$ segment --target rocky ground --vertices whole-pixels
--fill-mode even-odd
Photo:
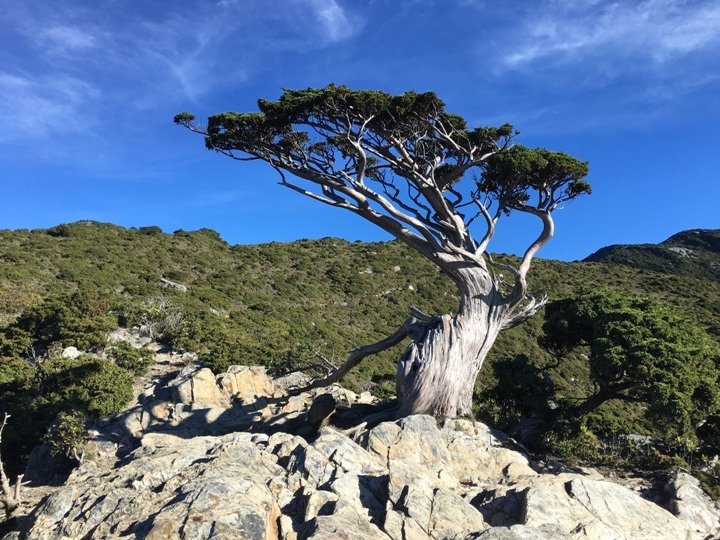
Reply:
[[[537,463],[515,449],[507,437],[478,422],[415,416],[352,432],[352,438],[342,431],[372,410],[377,401],[368,394],[359,395],[336,386],[290,398],[283,397],[288,387],[303,384],[301,373],[273,381],[258,367],[235,367],[217,376],[206,369],[183,366],[181,359],[169,355],[140,389],[137,402],[121,414],[96,422],[86,449],[84,462],[60,486],[27,491],[39,501],[13,524],[15,530],[4,538],[53,539],[85,538],[278,539],[539,539],[576,538],[611,539],[697,539],[717,537],[720,530],[720,509],[705,497],[694,478],[679,472],[668,487],[666,508],[642,497],[638,492],[608,480],[594,470],[569,468],[557,463]]]

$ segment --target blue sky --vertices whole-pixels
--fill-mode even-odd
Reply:
[[[332,236],[368,240],[386,239],[382,232],[341,210],[325,207],[279,186],[274,172],[260,163],[241,164],[205,150],[202,139],[172,124],[173,115],[186,109],[201,118],[225,110],[254,110],[257,97],[276,98],[282,89],[338,84],[389,91],[435,91],[452,110],[476,125],[515,124],[522,144],[565,151],[589,162],[594,195],[580,199],[556,214],[556,236],[539,256],[567,260],[580,259],[607,244],[657,242],[683,229],[720,227],[720,0],[643,0],[639,1],[561,0],[514,1],[468,0],[349,0],[93,1],[25,1],[0,4],[0,228],[42,228],[88,218],[128,226],[159,225],[164,230],[214,228],[230,243],[252,243]],[[490,251],[518,253],[537,235],[537,222],[511,216],[500,223]]]

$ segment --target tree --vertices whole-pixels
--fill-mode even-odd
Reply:
[[[513,126],[469,128],[462,117],[446,112],[444,103],[433,93],[391,95],[380,91],[356,91],[343,86],[330,85],[322,89],[286,90],[278,101],[258,100],[259,112],[244,113],[226,112],[209,117],[206,128],[195,124],[193,114],[177,114],[175,122],[205,136],[206,147],[240,161],[263,159],[280,174],[280,184],[319,202],[358,214],[424,255],[458,286],[460,299],[457,315],[427,316],[416,309],[395,334],[375,344],[355,349],[343,366],[315,384],[320,385],[336,381],[364,357],[410,337],[412,341],[400,359],[397,368],[398,415],[425,413],[453,416],[470,413],[475,380],[499,332],[520,323],[539,310],[546,300],[533,298],[528,292],[526,277],[533,257],[553,236],[552,211],[591,189],[584,180],[588,165],[562,153],[513,145]],[[530,244],[516,268],[493,260],[487,250],[500,217],[515,211],[535,215],[543,225],[540,234]],[[471,226],[482,225],[483,234],[478,241],[471,234]]]
[[[0,456],[0,486],[2,489],[2,496],[0,496],[0,501],[5,509],[6,516],[6,520],[13,518],[16,511],[22,502],[21,491],[23,475],[18,475],[14,485],[11,485],[9,478],[6,474],[2,459]],[[2,440],[2,434],[10,416],[8,413],[5,413],[0,427],[0,443]]]
[[[581,403],[565,411],[564,416],[580,419],[612,399],[646,404],[648,416],[665,436],[694,440],[696,428],[706,419],[720,410],[720,346],[694,324],[679,314],[676,309],[648,298],[632,297],[608,290],[587,292],[575,298],[553,302],[547,306],[546,313],[544,345],[560,356],[573,351],[585,351],[588,358],[591,379],[595,387],[594,393]]]

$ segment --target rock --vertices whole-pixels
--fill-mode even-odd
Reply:
[[[298,372],[293,372],[278,378],[273,381],[276,388],[283,392],[295,388],[307,386],[312,380],[311,376],[303,372],[297,371]]]
[[[305,524],[301,530],[299,536],[301,538],[315,539],[352,540],[361,539],[366,540],[387,540],[387,535],[374,526],[351,506],[346,504],[338,504],[335,512],[331,515],[319,516]]]
[[[362,392],[357,399],[357,403],[364,404],[372,404],[377,403],[378,400],[368,392]]]
[[[452,461],[455,473],[460,483],[493,487],[501,483],[514,483],[524,476],[532,477],[537,475],[524,455],[498,445],[499,441],[488,431],[481,430],[477,432],[474,426],[466,426],[462,432],[456,431],[447,427],[443,429],[443,434],[447,443],[447,448]]]
[[[655,540],[659,538],[687,539],[699,537],[683,522],[659,506],[643,499],[627,488],[608,482],[579,478],[574,475],[560,475],[546,478],[526,489],[520,523],[535,529],[557,527],[564,538],[580,537],[592,539],[625,538]]]
[[[309,521],[320,515],[330,515],[334,512],[336,504],[339,499],[338,495],[332,492],[326,491],[313,491],[309,496],[305,506],[304,521]]]
[[[669,508],[672,513],[687,524],[695,531],[714,537],[720,536],[720,507],[709,498],[703,491],[698,480],[684,472],[677,472],[665,488],[670,493],[671,499],[669,503]]]
[[[465,540],[556,540],[561,538],[565,538],[559,528],[552,526],[547,526],[535,529],[522,525],[515,525],[508,527],[493,527],[478,533],[474,533],[467,536]]]
[[[567,467],[558,463],[529,463],[526,456],[510,448],[511,440],[481,423],[464,420],[444,421],[440,429],[433,417],[419,415],[379,424],[353,440],[328,425],[328,418],[338,416],[340,404],[358,399],[337,385],[288,400],[272,400],[279,385],[258,368],[234,368],[216,378],[208,369],[186,368],[170,383],[158,381],[127,410],[97,422],[85,461],[23,520],[23,531],[5,538],[50,539],[91,538],[210,538],[425,539],[543,540],[569,538],[602,539],[704,538],[718,533],[718,517],[693,478],[679,474],[670,487],[674,515],[626,488],[603,480],[596,471]],[[229,396],[239,396],[232,407]]]
[[[177,283],[165,278],[161,278],[158,284],[161,288],[168,288],[176,290],[183,293],[187,293],[187,286]]]
[[[524,503],[524,489],[518,490],[514,488],[509,488],[505,486],[499,486],[495,489],[487,490],[483,490],[477,493],[469,492],[466,497],[474,507],[480,511],[485,521],[492,527],[511,526],[519,523],[522,507]]]
[[[667,248],[667,250],[677,254],[681,257],[688,258],[686,257],[698,258],[694,254],[693,250],[686,248],[673,246]]]
[[[145,346],[150,345],[157,349],[161,345],[152,341],[151,337],[140,334],[139,328],[133,328],[131,331],[124,328],[118,328],[108,333],[108,342],[113,343],[125,342],[136,348],[141,348]]]
[[[77,348],[73,346],[69,346],[62,350],[61,356],[64,358],[73,359],[78,358],[82,354]]]
[[[332,394],[321,394],[313,400],[307,414],[307,422],[310,426],[319,427],[323,426],[326,422],[329,416],[334,412],[337,403]]]
[[[169,383],[173,394],[173,400],[177,403],[182,403],[197,408],[217,407],[230,408],[230,400],[220,389],[217,385],[215,377],[209,369],[205,368],[199,368],[189,367],[182,370],[176,379]]]
[[[454,473],[451,455],[433,417],[424,415],[415,415],[402,419],[395,423],[384,423],[371,430],[365,437],[362,444],[372,454],[376,455],[380,463],[387,463],[391,460],[400,460],[409,465],[418,467],[418,471],[424,470],[432,476],[438,477],[443,470],[451,471],[450,477]]]
[[[76,464],[74,461],[61,454],[54,454],[50,443],[46,442],[33,449],[28,457],[24,481],[34,485],[58,485],[65,481],[69,473]]]
[[[403,531],[407,528],[423,534],[429,538],[449,538],[486,528],[482,514],[454,491],[460,486],[454,470],[452,455],[433,417],[416,415],[401,420],[395,423],[384,423],[371,430],[364,439],[363,444],[376,459],[387,466],[389,471],[388,488],[388,499],[393,512],[388,512],[385,521],[385,529],[393,538],[405,538]]]
[[[225,373],[218,376],[217,381],[218,386],[222,389],[231,400],[235,400],[244,405],[255,403],[259,397],[272,397],[275,392],[275,386],[268,377],[264,367],[255,366],[251,367],[245,366],[231,366]]]

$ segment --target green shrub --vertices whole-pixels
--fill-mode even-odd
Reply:
[[[561,428],[551,432],[547,435],[544,442],[546,446],[545,450],[556,457],[569,463],[591,463],[596,464],[602,462],[602,457],[600,451],[600,442],[593,432],[588,429],[584,422],[578,422],[573,424],[562,426]]]
[[[84,355],[75,359],[53,358],[40,364],[36,376],[36,386],[41,400],[59,410],[73,410],[85,412],[89,415],[96,417],[120,410],[128,403],[132,396],[133,377],[128,371],[105,359]]]
[[[694,473],[699,479],[704,490],[716,501],[720,501],[720,463],[715,462],[715,465],[705,470],[694,471]]]
[[[0,331],[0,345],[2,353],[10,355],[27,355],[27,350],[33,349],[38,356],[44,355],[54,350],[61,350],[66,347],[73,346],[84,351],[97,351],[105,347],[108,332],[117,326],[117,318],[110,310],[110,301],[108,296],[100,293],[80,291],[73,294],[47,298],[43,303],[25,312],[12,324]]]
[[[139,327],[142,332],[154,339],[165,342],[171,341],[182,329],[185,317],[181,309],[177,307],[171,299],[165,296],[158,295],[146,299],[141,302],[127,302],[122,307],[119,322],[123,327]]]
[[[138,229],[139,233],[146,235],[153,236],[158,236],[162,234],[163,234],[162,230],[160,227],[156,226],[148,226],[144,227],[141,227]]]
[[[61,412],[45,436],[45,440],[49,442],[52,448],[53,455],[62,455],[82,462],[82,452],[81,448],[86,438],[85,419],[83,415],[77,412],[69,413],[65,412]]]
[[[150,350],[136,348],[125,342],[120,342],[106,350],[106,354],[114,361],[116,365],[136,375],[141,375],[145,374],[154,361],[154,355]]]

